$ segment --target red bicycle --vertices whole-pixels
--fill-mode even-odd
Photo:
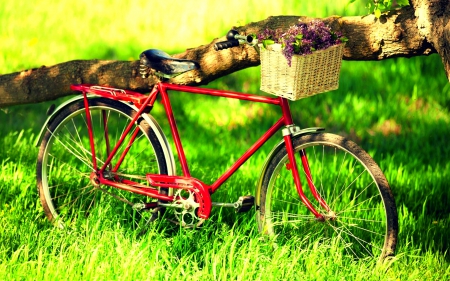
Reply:
[[[71,89],[83,93],[61,105],[48,117],[39,137],[40,146],[37,164],[37,184],[42,205],[47,216],[57,227],[69,227],[87,215],[110,216],[125,219],[145,218],[150,221],[163,217],[187,227],[197,227],[210,217],[212,206],[233,207],[239,213],[255,208],[260,233],[273,235],[277,241],[299,237],[324,244],[340,245],[345,253],[358,258],[369,256],[383,258],[393,254],[396,246],[398,227],[396,207],[388,182],[379,167],[367,153],[351,141],[337,135],[322,132],[322,128],[301,129],[294,124],[288,101],[282,97],[269,97],[251,94],[171,84],[165,79],[200,67],[195,61],[175,59],[160,50],[147,50],[141,54],[141,73],[145,76],[151,72],[162,78],[149,94],[95,85],[72,85]],[[172,91],[214,96],[273,105],[280,109],[280,118],[221,176],[211,185],[191,176],[169,97]],[[262,169],[255,196],[242,196],[235,202],[212,202],[211,195],[270,138],[280,131],[283,137],[270,153]],[[151,113],[158,96],[161,100],[169,122],[182,173],[177,174],[174,156],[165,134]],[[218,43],[216,49],[224,49],[252,41],[251,36],[244,40],[238,35],[234,35],[226,41]]]

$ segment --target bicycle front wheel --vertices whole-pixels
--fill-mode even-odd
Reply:
[[[40,199],[47,217],[59,227],[63,228],[74,224],[82,218],[94,215],[116,221],[129,222],[140,215],[131,207],[138,203],[149,203],[149,198],[118,189],[97,184],[93,178],[95,170],[92,156],[84,101],[80,100],[67,106],[58,113],[49,124],[41,142],[37,164],[37,182]],[[139,118],[128,135],[124,137],[124,141],[106,169],[103,176],[115,181],[129,180],[146,185],[145,173],[154,173],[167,174],[168,170],[162,146],[151,127],[143,118]],[[89,110],[92,122],[93,143],[95,148],[96,161],[99,168],[103,165],[114,147],[137,112],[129,106],[117,101],[103,98],[89,99]],[[120,156],[124,150],[128,150],[124,158]],[[130,137],[134,132],[136,136],[133,141]]]
[[[294,183],[287,153],[285,146],[280,146],[266,167],[260,189],[260,204],[258,212],[258,219],[260,231],[264,233],[276,236],[277,241],[288,241],[298,237],[310,243],[316,243],[327,246],[358,259],[368,257],[385,257],[393,254],[396,246],[398,227],[397,214],[394,199],[387,181],[385,177],[378,166],[369,155],[354,143],[342,137],[331,134],[314,134],[294,137],[292,141],[296,156],[296,160],[303,189],[309,200],[317,211],[324,216],[324,220],[318,220],[305,206],[301,201]],[[305,170],[302,166],[300,158],[300,151],[305,152],[309,165],[311,179],[319,196],[325,201],[329,208],[322,207],[309,191]]]

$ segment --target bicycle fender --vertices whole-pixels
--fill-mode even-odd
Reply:
[[[140,116],[150,125],[156,136],[162,145],[162,147],[166,160],[169,175],[176,175],[176,167],[174,159],[174,156],[167,139],[160,126],[154,118],[150,114],[144,113]],[[74,103],[78,102],[84,98],[83,96],[77,96],[70,99],[61,104],[54,110],[50,109],[49,111],[49,115],[42,128],[35,142],[35,146],[39,147],[46,130],[49,124],[65,107],[69,106]],[[119,101],[136,111],[138,111],[138,108],[132,104],[123,101]],[[94,98],[99,96],[87,94],[88,98]]]
[[[259,180],[258,181],[256,188],[255,199],[255,205],[257,208],[257,213],[259,208],[260,202],[260,196],[262,183],[266,172],[267,167],[272,159],[274,158],[276,152],[278,152],[280,148],[284,146],[285,144],[283,139],[276,145],[274,147],[268,155],[264,164],[261,171]],[[291,137],[292,136],[300,136],[320,133],[320,132],[325,130],[325,128],[319,127],[314,127],[302,129],[299,129],[298,127],[292,127],[297,129],[290,130]]]

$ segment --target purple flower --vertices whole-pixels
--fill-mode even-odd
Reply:
[[[291,65],[292,58],[294,54],[301,55],[306,55],[318,50],[323,50],[346,41],[348,40],[339,33],[334,32],[320,20],[314,20],[308,23],[299,23],[291,27],[284,33],[279,29],[274,30],[266,28],[261,34],[258,34],[258,39],[265,46],[268,44],[279,43],[283,45],[283,54],[286,58],[290,67]]]
[[[257,39],[258,37],[258,41],[264,44],[268,41],[272,41],[271,44],[278,43],[282,36],[282,30],[280,29],[276,29],[274,30],[266,28],[262,33],[258,34]]]

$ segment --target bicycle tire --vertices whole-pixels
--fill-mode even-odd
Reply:
[[[37,183],[40,199],[46,216],[57,226],[63,228],[74,224],[83,217],[95,215],[103,219],[107,214],[121,223],[131,222],[136,225],[141,213],[132,208],[136,203],[148,203],[148,197],[110,187],[94,185],[90,178],[93,171],[92,156],[87,126],[85,106],[83,99],[68,105],[59,112],[48,125],[40,145],[37,163]],[[112,165],[106,169],[112,179],[115,176],[124,179],[130,179],[146,185],[145,173],[154,173],[167,174],[168,170],[162,146],[151,127],[142,117],[135,122],[132,132],[139,126],[139,132],[134,142],[128,147],[129,135],[112,161]],[[94,98],[88,100],[93,130],[97,165],[100,167],[107,157],[108,152],[118,139],[131,119],[137,113],[131,107],[118,101],[104,98]],[[117,161],[125,147],[129,148],[127,155],[124,159],[117,173],[112,173],[111,168]],[[107,143],[106,138],[109,140],[109,149]],[[103,121],[107,124],[106,128]]]
[[[301,160],[296,158],[298,168],[304,192],[315,208],[326,217],[324,221],[317,220],[300,200],[292,178],[292,173],[286,165],[289,162],[285,145],[278,147],[263,173],[261,186],[259,191],[260,199],[257,215],[259,229],[262,233],[274,236],[277,242],[282,241],[286,242],[295,238],[303,239],[308,243],[319,245],[328,245],[328,249],[336,250],[345,255],[358,259],[369,257],[379,257],[383,259],[394,254],[397,240],[398,228],[398,219],[394,199],[387,180],[375,161],[363,150],[354,143],[340,136],[324,133],[292,137],[293,145],[296,156],[301,149],[305,151],[310,167],[312,180],[319,194],[327,203],[331,210],[327,212],[310,193]]]

